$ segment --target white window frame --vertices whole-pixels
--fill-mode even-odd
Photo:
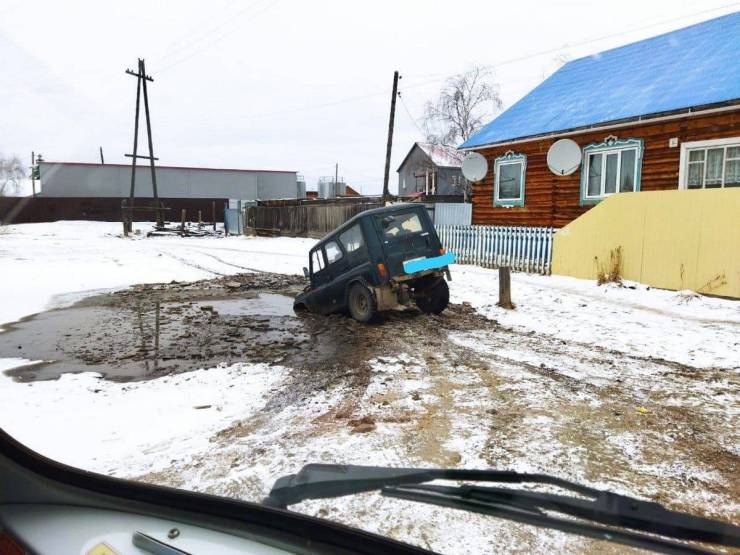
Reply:
[[[685,142],[681,144],[679,173],[679,189],[684,190],[688,190],[689,162],[689,152],[695,150],[704,150],[719,147],[724,147],[725,153],[722,166],[722,183],[720,188],[725,188],[725,176],[726,152],[728,147],[735,146],[740,146],[740,137],[730,137],[728,138]],[[704,190],[706,177],[706,152],[704,162],[705,166],[701,189],[690,189],[693,190]]]
[[[515,153],[512,151],[507,151],[504,155],[495,159],[494,168],[494,207],[499,206],[507,207],[518,206],[524,206],[525,192],[526,166],[527,158],[525,154],[521,153]],[[506,165],[520,165],[520,193],[519,197],[510,199],[501,199],[499,196],[499,188],[500,168]]]
[[[598,203],[612,195],[620,193],[621,170],[622,153],[629,150],[635,150],[634,186],[632,192],[639,192],[641,183],[641,167],[643,151],[643,143],[641,139],[619,139],[610,135],[603,143],[593,143],[583,148],[583,155],[581,187],[581,205]],[[601,176],[600,191],[598,195],[588,195],[588,183],[591,155],[601,154]],[[606,183],[606,162],[608,154],[618,154],[617,163],[616,186],[615,191],[611,193],[604,192]]]

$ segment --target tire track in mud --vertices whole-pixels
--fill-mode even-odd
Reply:
[[[222,273],[190,261],[186,259],[173,254],[167,251],[159,251],[161,255],[166,256],[173,259],[185,266],[200,270],[217,276],[222,277],[228,274]]]
[[[265,399],[261,410],[223,428],[212,437],[213,449],[175,465],[176,471],[139,477],[151,482],[184,485],[179,474],[195,476],[215,492],[241,497],[258,487],[255,478],[231,477],[230,468],[264,464],[261,458],[289,454],[292,447],[348,429],[366,417],[389,425],[395,434],[377,438],[405,464],[514,468],[521,465],[583,481],[602,483],[688,510],[737,520],[739,512],[731,502],[740,498],[738,454],[731,447],[739,442],[719,394],[740,391],[738,369],[699,369],[658,358],[641,356],[500,326],[466,305],[452,305],[441,316],[429,316],[410,310],[389,313],[374,325],[359,324],[344,315],[292,317],[306,340],[253,347],[254,355],[285,369],[285,378]],[[299,288],[303,279],[260,272],[185,284],[148,285],[107,296],[154,306],[156,300],[166,303],[208,299],[226,295],[255,295],[262,291],[291,292]],[[189,343],[214,342],[215,351],[235,344],[218,336],[235,330],[221,325],[206,311],[190,309],[164,314],[173,321],[203,326],[202,337],[187,338]],[[376,365],[379,358],[410,357],[418,374],[391,374]],[[368,395],[368,387],[379,379],[389,379],[388,397],[410,401],[385,410],[381,393]],[[179,262],[215,275],[219,272],[169,253],[162,253]],[[265,334],[267,323],[241,323],[258,335]],[[399,384],[405,380],[425,384],[418,391],[406,390]],[[225,282],[241,279],[240,292],[234,293]],[[325,406],[309,410],[313,398],[325,398]],[[199,253],[225,265],[246,269],[206,253]]]
[[[665,503],[675,508],[717,516],[737,515],[738,506],[731,503],[724,509],[709,505],[700,508],[692,501],[681,500],[676,492],[690,485],[695,492],[708,491],[725,500],[739,499],[740,489],[735,478],[740,468],[738,455],[728,445],[734,444],[732,432],[724,445],[717,438],[717,430],[728,429],[729,421],[702,409],[701,402],[711,402],[711,394],[692,393],[691,388],[697,383],[703,384],[729,379],[735,392],[740,389],[737,373],[726,369],[701,370],[679,364],[604,350],[599,352],[609,357],[616,374],[610,377],[598,376],[597,383],[591,383],[588,374],[579,379],[560,372],[571,361],[563,360],[563,364],[537,365],[495,353],[497,348],[510,349],[513,337],[521,338],[519,349],[551,355],[557,351],[558,340],[539,336],[535,341],[529,335],[510,330],[500,330],[485,337],[476,334],[480,344],[486,345],[481,380],[503,368],[517,369],[526,373],[519,381],[532,389],[539,389],[540,400],[534,399],[531,391],[522,396],[511,390],[503,410],[497,411],[485,449],[487,461],[493,466],[500,466],[503,460],[512,465],[525,458],[531,446],[516,439],[522,430],[538,417],[550,419],[549,429],[558,432],[551,440],[565,456],[562,460],[552,460],[557,466],[538,469],[563,474],[583,465],[572,478],[585,481],[608,482]],[[582,360],[604,367],[604,359],[590,353],[593,349],[578,354],[571,343],[562,356],[582,355]],[[630,366],[649,365],[653,367],[652,375],[627,378]],[[699,407],[673,406],[677,396],[697,399]],[[670,380],[678,383],[668,392],[662,393],[655,380]],[[636,438],[634,452],[618,444],[621,438]],[[487,383],[493,400],[501,383]],[[533,376],[543,377],[559,385],[553,389]],[[642,404],[650,407],[641,412]]]
[[[244,266],[227,261],[211,253],[198,248],[191,247],[190,250],[199,254],[210,258],[215,260],[220,263],[237,269],[244,270],[255,273],[268,273],[263,270],[258,269]]]

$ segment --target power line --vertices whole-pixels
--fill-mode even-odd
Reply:
[[[215,18],[211,18],[210,22],[215,24],[206,28],[206,22],[199,20],[197,24],[192,26],[179,36],[170,42],[163,51],[160,57],[155,58],[156,62],[160,63],[176,54],[178,50],[190,48],[196,43],[212,36],[219,28],[233,20],[246,10],[257,4],[260,0],[254,0],[254,2],[246,7],[239,10],[235,13],[225,17]],[[222,9],[217,12],[221,15],[232,7],[238,0],[232,0]]]
[[[644,26],[630,28],[626,30],[614,33],[589,38],[573,43],[566,43],[561,46],[555,47],[521,56],[500,61],[485,65],[484,67],[491,69],[504,65],[526,60],[562,50],[566,48],[571,48],[585,45],[604,40],[621,36],[671,23],[704,14],[722,10],[740,5],[740,2],[734,2],[720,6],[687,14],[674,18],[663,20]],[[428,76],[445,76],[449,74],[439,73],[437,74],[425,74]]]
[[[230,30],[216,35],[201,48],[197,48],[189,54],[182,57],[154,72],[154,74],[160,74],[172,68],[209,49],[228,37],[241,28],[237,26]],[[263,14],[271,9],[280,0],[272,0],[272,1],[253,12],[247,20],[251,20]],[[260,0],[258,0],[237,13],[226,23],[220,26],[225,26],[233,22],[233,18],[243,13],[258,4]],[[204,37],[205,40],[210,37]]]
[[[739,5],[740,1],[709,9],[695,12],[667,20],[663,20],[647,26],[637,27],[616,33],[594,37],[577,42],[502,61],[484,66],[490,68],[538,57],[548,53],[556,52],[568,47],[580,46],[650,28],[657,26]],[[237,117],[236,120],[249,119],[255,119],[319,109],[389,94],[387,88],[382,91],[354,97],[350,97],[326,103],[305,106],[293,109],[241,117]],[[414,83],[404,83],[404,90],[421,87],[430,84],[439,82],[450,75],[441,73],[439,74],[425,74],[429,76],[443,76]]]
[[[425,133],[418,124],[411,114],[409,109],[405,102],[400,90],[398,96],[405,111],[409,118],[422,136],[426,135]]]

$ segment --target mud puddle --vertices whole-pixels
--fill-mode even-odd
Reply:
[[[110,380],[129,381],[242,361],[278,363],[301,351],[311,336],[313,324],[310,316],[298,318],[292,311],[293,296],[302,288],[304,281],[296,276],[275,276],[268,274],[245,274],[221,279],[184,284],[178,283],[138,286],[119,292],[88,297],[67,308],[52,310],[32,316],[6,327],[7,331],[0,334],[0,357],[17,357],[41,362],[9,370],[8,374],[20,381],[55,379],[65,372],[97,371]]]
[[[7,374],[19,381],[50,380],[66,373],[93,371],[115,381],[143,380],[169,374],[239,362],[279,364],[292,368],[290,378],[284,392],[273,399],[272,404],[285,404],[341,381],[361,394],[369,376],[368,361],[379,354],[390,354],[406,347],[408,340],[418,346],[439,345],[443,334],[452,329],[477,329],[487,323],[468,307],[453,306],[440,317],[423,317],[414,309],[390,313],[375,325],[358,324],[345,315],[319,316],[293,313],[293,298],[306,284],[302,277],[260,273],[239,275],[190,283],[139,285],[122,291],[90,296],[68,307],[40,313],[6,327],[7,331],[0,334],[0,358],[16,357],[41,362],[8,370]]]

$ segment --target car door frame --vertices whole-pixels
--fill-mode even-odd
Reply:
[[[324,314],[328,312],[325,298],[327,294],[327,290],[331,285],[331,277],[329,271],[324,247],[325,243],[321,243],[309,251],[309,276],[311,287],[307,300],[313,306],[309,307],[312,311]],[[313,256],[317,251],[324,264],[323,268],[315,273],[314,269],[314,261]]]

